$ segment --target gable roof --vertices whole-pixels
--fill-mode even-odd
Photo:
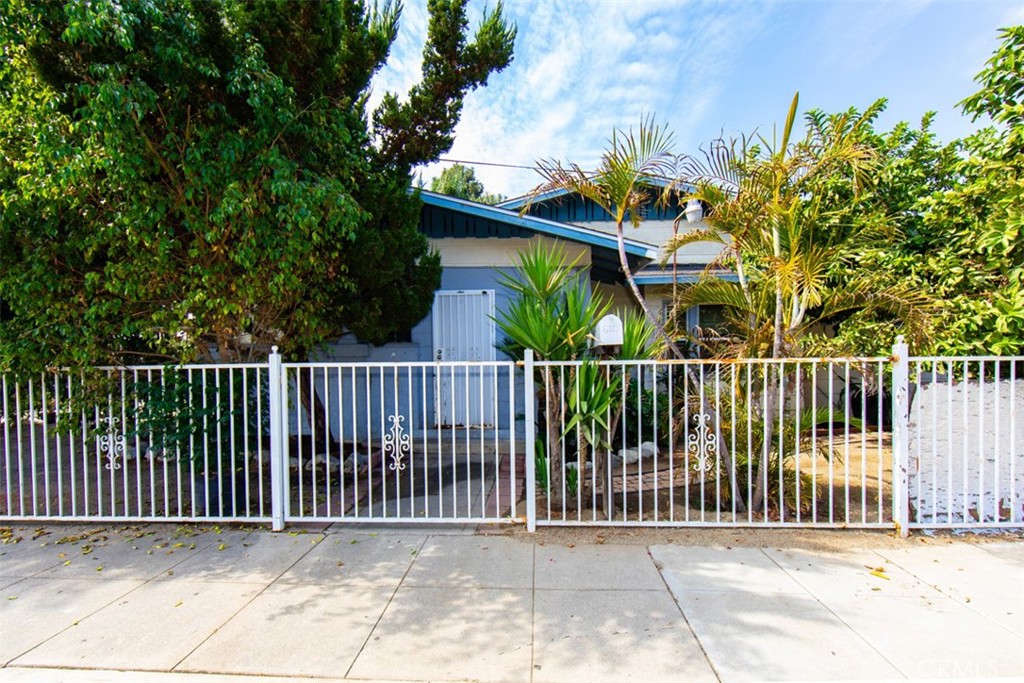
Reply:
[[[436,234],[438,228],[428,225],[426,231],[430,237],[453,237],[524,236],[523,231],[564,239],[602,249],[611,249],[617,252],[618,244],[616,236],[598,230],[571,224],[559,222],[527,215],[520,215],[515,211],[496,206],[484,204],[423,190],[421,190],[421,198],[425,205],[449,210],[519,229],[508,234],[477,234],[478,231],[470,229],[473,234]],[[647,243],[627,238],[624,242],[627,255],[648,259],[657,258],[657,250]]]
[[[541,203],[553,199],[564,197],[568,195],[574,195],[575,193],[563,188],[556,188],[536,195],[529,193],[508,199],[496,204],[498,207],[517,211],[530,204]],[[669,186],[671,181],[667,179],[651,179],[650,184],[663,188]],[[687,184],[680,186],[684,189],[693,189],[691,185]]]
[[[591,253],[591,278],[601,282],[616,282],[622,278],[618,252],[618,243],[615,235],[590,228],[528,215],[520,215],[515,211],[427,191],[421,189],[420,197],[424,205],[421,212],[420,231],[432,238],[528,238],[538,234],[589,246]],[[625,239],[624,246],[627,258],[634,270],[657,257],[657,249],[652,245],[632,239]]]

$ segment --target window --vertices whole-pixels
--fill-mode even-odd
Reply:
[[[397,331],[392,333],[387,339],[386,343],[412,343],[412,331],[411,327],[406,329]]]
[[[715,305],[705,305],[703,306],[693,306],[686,311],[686,329],[689,335],[696,340],[695,347],[695,356],[702,357],[709,355],[707,347],[712,346],[716,343],[728,341],[730,330],[723,306]]]

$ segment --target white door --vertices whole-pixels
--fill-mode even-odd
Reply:
[[[436,291],[432,315],[433,326],[434,360],[448,362],[486,362],[495,360],[494,290]],[[439,425],[478,426],[494,424],[495,370],[494,366],[439,366],[438,371],[438,390],[436,414]]]

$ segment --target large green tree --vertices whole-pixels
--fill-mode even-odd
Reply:
[[[430,189],[435,192],[485,204],[496,204],[504,200],[505,196],[486,192],[483,183],[477,179],[473,168],[456,163],[441,172],[438,177],[432,180]]]
[[[469,36],[465,0],[432,0],[420,82],[403,98],[389,92],[374,113],[366,109],[370,80],[385,62],[397,31],[401,5],[368,6],[360,0],[309,3],[213,1],[91,3],[5,0],[0,8],[0,241],[0,366],[117,362],[148,356],[170,359],[243,359],[266,352],[271,343],[298,354],[347,331],[373,342],[416,322],[427,312],[441,273],[438,259],[418,232],[419,202],[410,192],[412,166],[433,161],[450,147],[465,95],[511,62],[515,30],[504,20],[500,3]]]
[[[976,79],[981,89],[961,104],[964,113],[976,120],[985,116],[993,124],[964,139],[941,145],[930,130],[931,114],[925,116],[918,130],[902,123],[887,133],[870,133],[863,138],[882,159],[873,189],[859,198],[856,210],[862,220],[886,220],[899,238],[864,246],[856,256],[855,266],[884,274],[889,280],[932,296],[932,333],[921,351],[955,355],[974,354],[1024,355],[1024,102],[1024,26],[1004,29],[1000,46]],[[859,353],[885,353],[897,329],[893,317],[862,312],[839,324],[832,343]],[[846,277],[845,269],[837,268],[835,276]]]

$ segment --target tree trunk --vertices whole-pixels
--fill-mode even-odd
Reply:
[[[549,471],[548,481],[549,487],[549,502],[562,501],[564,490],[565,473],[564,456],[560,447],[560,436],[558,427],[561,422],[559,407],[561,399],[556,391],[557,385],[549,369],[545,367],[544,372],[546,430],[547,434],[547,441],[544,445]]]
[[[666,352],[677,359],[683,359],[682,354],[666,332],[663,324],[657,320],[647,306],[646,301],[635,282],[634,277],[625,250],[623,224],[620,220],[617,225],[617,240],[620,263],[627,284],[648,321],[653,327],[656,333],[666,346]]]
[[[627,283],[648,321],[665,344],[667,352],[676,359],[683,359],[683,355],[667,333],[664,326],[653,315],[647,306],[646,301],[635,282],[625,251],[623,223],[619,222],[617,226],[617,238],[620,263]],[[716,436],[718,444],[718,452],[723,456],[730,479],[730,487],[733,496],[737,503],[737,511],[742,512],[746,510],[743,500],[739,495],[738,486],[731,463],[731,457],[725,458],[726,454],[731,454],[723,434],[716,427]],[[702,410],[711,420],[715,420],[716,413],[705,398]],[[687,367],[686,372],[687,379],[694,387],[699,386],[692,375],[692,370]]]
[[[325,407],[316,390],[315,383],[309,369],[297,369],[296,378],[299,400],[303,413],[310,424],[311,430],[311,443],[313,450],[313,456],[326,451],[326,445],[328,441],[333,441],[331,426]],[[307,352],[303,350],[296,355],[302,358],[308,358]],[[315,425],[316,429],[311,428]]]
[[[754,496],[751,502],[751,508],[756,509],[762,506],[766,494],[764,480],[768,457],[770,450],[774,426],[775,398],[779,389],[779,384],[782,380],[782,368],[780,364],[776,380],[769,382],[768,394],[765,398],[765,409],[769,418],[766,422],[762,450],[762,455],[759,461],[757,471],[757,480]],[[772,358],[777,359],[783,357],[783,296],[781,284],[776,273],[775,278],[775,303]],[[773,225],[772,229],[773,237],[773,252],[777,262],[781,257],[781,237],[777,225]],[[769,372],[770,364],[765,371]],[[780,453],[780,467],[782,466]]]

